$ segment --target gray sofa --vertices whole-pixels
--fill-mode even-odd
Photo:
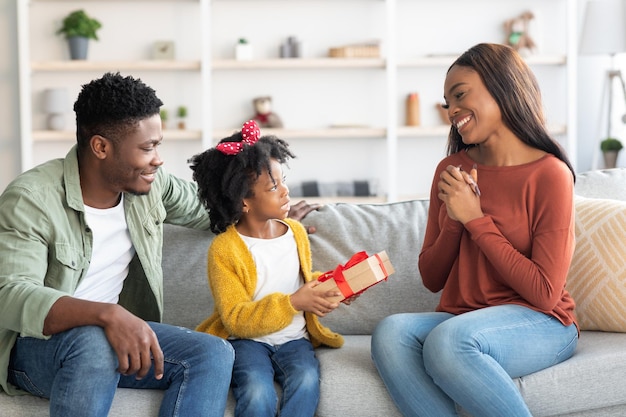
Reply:
[[[317,226],[317,233],[310,236],[315,269],[326,271],[345,261],[354,253],[365,249],[369,254],[386,250],[397,272],[387,280],[371,288],[350,306],[343,306],[323,319],[324,323],[345,336],[345,345],[339,349],[319,348],[317,352],[321,365],[321,398],[317,414],[321,417],[334,416],[400,416],[375,369],[370,358],[370,334],[380,319],[392,313],[434,310],[438,296],[430,293],[423,287],[417,268],[417,260],[423,238],[428,207],[427,199],[385,204],[338,204],[328,205],[309,215],[304,224]],[[583,331],[574,358],[549,369],[515,380],[535,417],[550,416],[626,416],[626,410],[626,334],[596,331]],[[204,233],[166,225],[164,264],[166,285],[164,321],[193,328],[211,312],[212,304],[205,274],[205,253],[211,237]],[[626,200],[626,168],[579,174],[575,193],[587,197]],[[110,416],[157,416],[162,392],[118,389]],[[0,416],[47,416],[47,401],[29,396],[11,397],[0,393]],[[231,396],[226,415],[232,415],[233,401]],[[626,264],[626,259],[619,259],[619,263]]]

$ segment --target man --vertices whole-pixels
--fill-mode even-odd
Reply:
[[[107,73],[101,78],[84,85],[74,105],[77,125],[77,143],[64,158],[47,162],[21,175],[11,183],[0,197],[0,371],[0,385],[8,394],[29,393],[50,399],[50,416],[107,416],[117,387],[160,389],[166,390],[160,415],[201,416],[223,416],[234,359],[233,349],[223,339],[177,327],[159,323],[162,313],[162,280],[161,257],[164,222],[209,230],[208,215],[197,198],[195,184],[177,178],[162,171],[158,148],[163,139],[159,109],[162,103],[153,90],[138,79]],[[317,207],[299,204],[296,209],[300,218]]]

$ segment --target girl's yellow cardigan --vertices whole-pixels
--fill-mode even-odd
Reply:
[[[196,330],[227,338],[252,338],[266,335],[285,328],[299,311],[294,309],[290,301],[290,294],[278,293],[270,294],[257,301],[252,299],[257,284],[257,273],[255,264],[250,252],[232,224],[227,230],[215,237],[208,251],[208,269],[209,285],[213,295],[215,306],[214,312],[198,326]],[[295,236],[302,275],[306,283],[317,278],[322,272],[312,272],[312,261],[310,245],[305,228],[297,220],[285,219]],[[315,314],[305,312],[306,327],[312,344],[316,347],[322,344],[332,347],[342,347],[344,338],[321,324]]]

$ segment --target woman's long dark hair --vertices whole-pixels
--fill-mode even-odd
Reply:
[[[531,70],[519,54],[509,46],[498,44],[481,43],[474,46],[458,57],[448,70],[455,66],[470,67],[478,73],[490,94],[496,102],[500,109],[503,121],[515,135],[528,145],[554,155],[565,163],[575,177],[575,172],[565,152],[558,142],[551,137],[546,128],[541,95],[537,80]],[[452,126],[449,133],[447,151],[449,155],[472,146],[464,143],[456,127]]]

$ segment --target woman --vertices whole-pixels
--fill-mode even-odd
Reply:
[[[574,311],[574,302],[564,287],[574,248],[573,170],[565,154],[546,131],[540,92],[534,75],[518,54],[507,45],[479,44],[466,51],[449,67],[444,86],[445,105],[451,124],[447,156],[438,164],[431,189],[429,217],[419,264],[424,285],[433,292],[441,292],[439,305],[434,313],[411,313],[389,316],[378,325],[372,339],[373,360],[395,403],[405,416],[457,416],[456,404],[477,417],[532,416],[512,378],[530,374],[570,358],[577,346],[578,332]]]

